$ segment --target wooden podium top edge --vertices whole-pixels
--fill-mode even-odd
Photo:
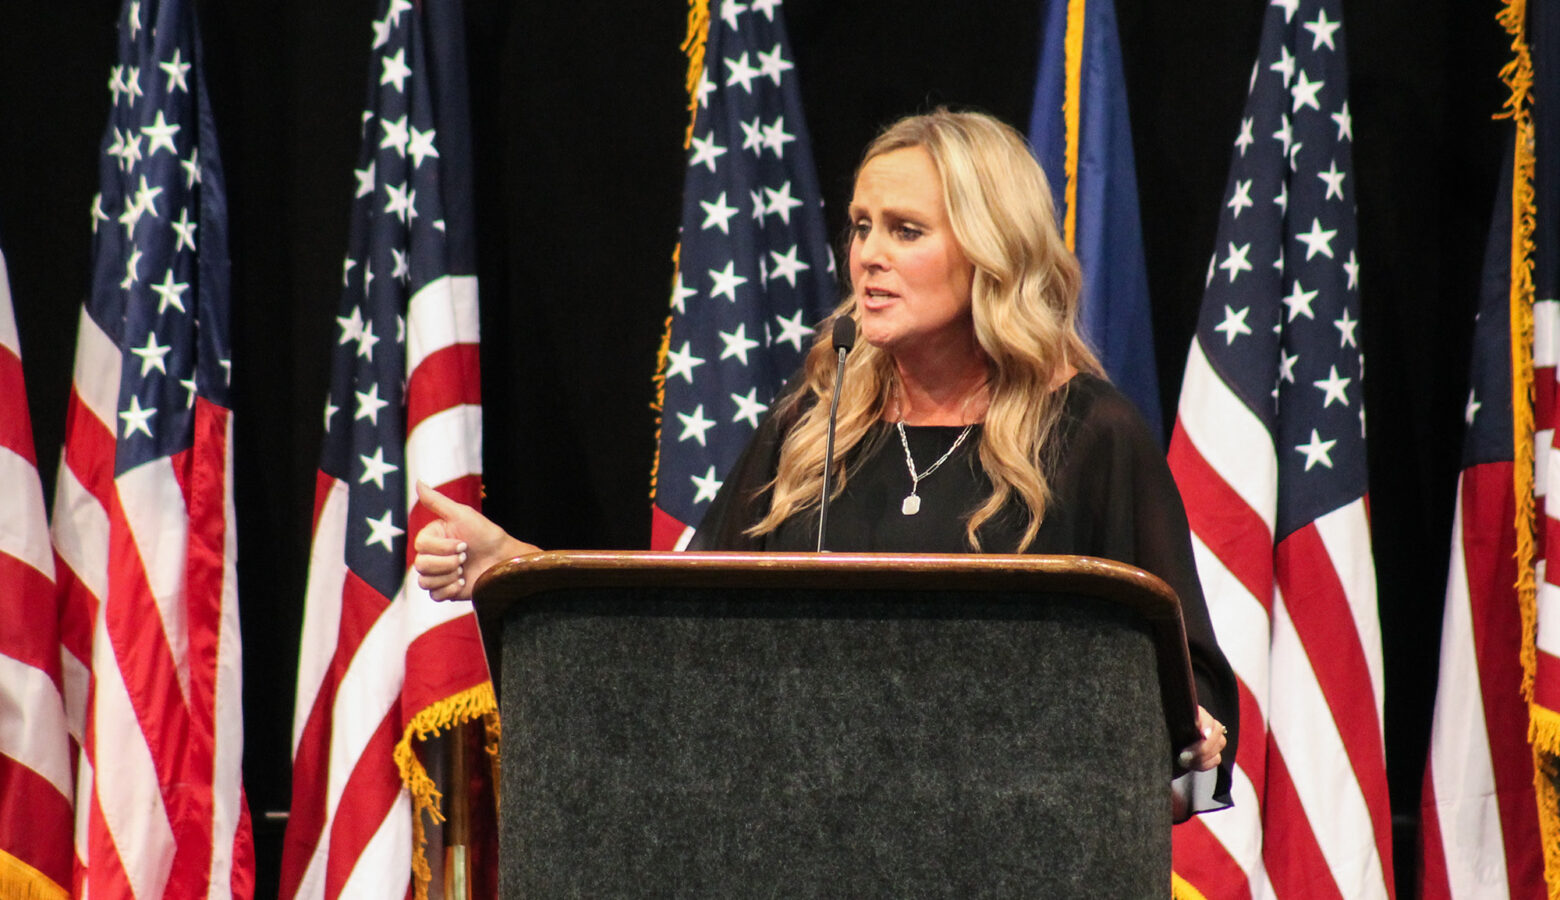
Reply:
[[[829,588],[870,591],[932,591],[955,590],[989,592],[1031,591],[1099,596],[1128,605],[1150,619],[1180,619],[1179,601],[1171,588],[1155,575],[1121,562],[1090,557],[1061,555],[848,553],[763,553],[632,551],[544,551],[499,563],[482,576],[473,591],[480,613],[498,612],[521,599],[561,589],[638,585],[714,588],[754,585],[755,579],[770,588]]]

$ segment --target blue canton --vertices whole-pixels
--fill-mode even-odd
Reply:
[[[420,13],[409,0],[387,0],[373,24],[372,63],[351,216],[349,250],[343,266],[338,338],[333,351],[331,388],[324,415],[326,432],[320,469],[349,486],[346,566],[388,599],[397,596],[407,565],[406,404],[406,320],[409,298],[431,282],[451,273],[474,274],[469,235],[460,227],[471,204],[463,173],[441,180],[440,151],[469,147],[463,115],[441,116],[427,69],[439,49],[426,46],[427,36],[440,30],[422,23],[421,15],[454,17],[445,27],[458,34],[463,27],[456,4],[428,3]]]
[[[1511,403],[1510,305],[1512,151],[1508,142],[1483,265],[1478,314],[1474,327],[1473,353],[1470,363],[1470,385],[1464,408],[1465,432],[1461,467],[1465,469],[1483,463],[1513,461],[1513,420]]]
[[[200,53],[194,10],[181,2],[126,2],[118,29],[118,55],[107,84],[114,99],[100,157],[100,190],[91,203],[94,273],[86,312],[122,353],[116,427],[116,475],[192,447],[196,397],[230,408],[229,272],[223,180],[210,108],[199,73]]]
[[[819,191],[779,0],[713,3],[685,181],[679,259],[672,300],[655,503],[685,526],[695,526],[785,380],[798,370],[810,344],[813,325],[834,306],[838,293]]]
[[[1354,186],[1345,51],[1338,0],[1272,0],[1263,25],[1261,46],[1237,140],[1214,252],[1210,260],[1198,331],[1199,342],[1219,376],[1265,424],[1273,439],[1279,466],[1276,541],[1366,493],[1365,428]]]

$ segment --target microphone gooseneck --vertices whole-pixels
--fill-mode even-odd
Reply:
[[[828,509],[832,480],[832,465],[836,420],[840,393],[843,379],[846,355],[853,347],[856,335],[855,321],[847,316],[842,316],[833,323],[832,341],[837,354],[836,375],[829,413],[822,490],[820,501],[819,524],[816,548],[819,553],[823,551]]]

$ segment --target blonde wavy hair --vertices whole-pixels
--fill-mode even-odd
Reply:
[[[994,489],[965,519],[969,546],[981,550],[977,529],[1005,508],[1015,493],[1029,513],[1026,528],[1014,552],[1023,552],[1034,541],[1051,497],[1043,461],[1066,396],[1058,387],[1068,366],[1102,376],[1099,362],[1078,331],[1076,318],[1081,277],[1078,261],[1066,247],[1056,224],[1050,185],[1022,137],[1012,127],[984,114],[939,109],[893,123],[866,148],[856,174],[876,156],[918,146],[929,154],[942,180],[942,194],[955,240],[973,266],[972,311],[975,335],[987,363],[990,398],[979,443],[979,459]],[[775,412],[785,421],[810,401],[783,443],[767,516],[747,530],[752,536],[772,532],[787,518],[817,506],[820,500],[828,415],[837,361],[831,340],[834,319],[855,316],[856,298],[854,289],[819,327],[805,364],[805,386],[789,395]],[[898,376],[890,354],[863,342],[848,355],[838,414],[832,496],[838,496],[849,476],[843,463],[890,407]]]

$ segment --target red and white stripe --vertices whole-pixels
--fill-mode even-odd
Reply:
[[[1532,711],[1536,729],[1545,739],[1535,743],[1551,755],[1560,730],[1560,564],[1548,565],[1550,560],[1560,560],[1560,494],[1548,491],[1549,483],[1560,485],[1560,448],[1556,441],[1556,423],[1560,421],[1560,393],[1556,384],[1557,349],[1560,345],[1560,313],[1553,298],[1534,302],[1534,375],[1535,453],[1534,491],[1539,509],[1538,521],[1537,598]]]
[[[1542,845],[1533,778],[1533,755],[1528,741],[1529,711],[1522,694],[1522,622],[1517,590],[1514,473],[1512,462],[1491,462],[1468,467],[1459,480],[1442,637],[1439,684],[1422,800],[1423,896],[1429,900],[1444,898],[1510,898],[1547,896]],[[1544,562],[1557,529],[1547,524],[1557,513],[1545,487],[1560,455],[1553,445],[1560,318],[1560,302],[1547,300],[1534,303],[1534,488],[1539,506],[1539,666],[1535,689],[1554,673],[1554,624],[1557,589]],[[1503,398],[1481,398],[1486,402],[1504,402]],[[1536,690],[1536,703],[1547,692]]]
[[[66,703],[72,734],[82,747],[77,789],[75,894],[123,897],[248,897],[253,891],[253,847],[241,779],[242,711],[229,411],[197,398],[193,448],[113,476],[121,352],[84,311],[81,318],[66,443],[56,491],[53,534],[59,576]]]
[[[0,493],[0,896],[64,897],[71,881],[72,750],[65,719],[53,561],[23,379],[20,351],[4,257],[0,255],[0,483],[6,486]]]
[[[1446,898],[1518,898],[1546,896],[1531,754],[1527,739],[1527,708],[1522,696],[1521,620],[1515,585],[1516,575],[1512,465],[1502,462],[1469,467],[1460,476],[1442,635],[1439,682],[1421,812],[1423,871],[1422,896],[1427,900]]]
[[[412,803],[391,753],[413,717],[431,704],[490,681],[480,636],[470,602],[435,602],[409,578],[395,598],[385,598],[346,569],[347,484],[321,472],[317,484],[314,531],[293,732],[293,797],[282,876],[283,898],[400,897],[408,891],[412,861]],[[480,506],[481,426],[476,278],[464,276],[435,280],[411,299],[407,319],[408,419],[407,485],[423,480],[469,506]],[[415,534],[430,520],[409,489],[409,534]]]
[[[1169,460],[1187,506],[1199,571],[1216,632],[1240,684],[1241,734],[1233,787],[1234,809],[1199,816],[1175,829],[1174,866],[1179,878],[1207,897],[1392,897],[1391,838],[1382,730],[1382,661],[1366,503],[1363,498],[1321,517],[1275,544],[1278,465],[1271,437],[1259,419],[1227,388],[1195,341],[1189,358]]]

